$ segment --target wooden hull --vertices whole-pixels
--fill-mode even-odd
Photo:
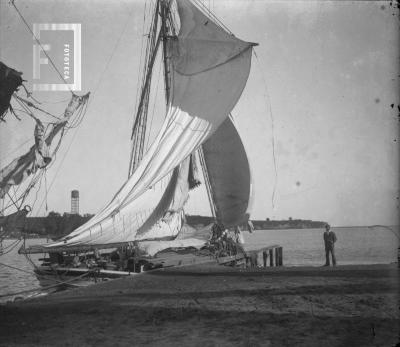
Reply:
[[[39,266],[35,271],[36,274],[40,275],[68,277],[78,277],[87,274],[88,277],[95,278],[105,278],[112,279],[129,276],[137,274],[138,273],[132,272],[120,271],[100,269],[76,268],[61,267]]]
[[[138,272],[119,271],[115,270],[79,268],[42,265],[35,268],[35,273],[42,287],[58,286],[61,288],[85,286],[99,282],[114,279],[138,275]],[[151,263],[155,266],[155,270],[167,267],[175,267],[204,264],[237,265],[243,264],[245,258],[245,254],[240,254],[218,258],[207,256],[201,256],[190,254],[180,255],[172,252],[169,254],[165,254],[161,257],[150,259]]]
[[[41,287],[45,289],[51,289],[51,291],[56,291],[76,287],[85,287],[96,283],[118,278],[136,275],[139,273],[100,269],[76,268],[71,268],[58,266],[54,267],[43,265],[37,267],[34,271]]]

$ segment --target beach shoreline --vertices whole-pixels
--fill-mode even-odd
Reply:
[[[133,346],[316,346],[394,346],[399,340],[398,264],[385,265],[346,265],[334,267],[291,267],[243,269],[210,265],[189,266],[159,270],[127,278],[100,283],[86,288],[78,288],[33,299],[0,306],[0,346],[28,345],[33,346],[55,345],[70,346]]]

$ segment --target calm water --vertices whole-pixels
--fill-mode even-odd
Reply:
[[[332,228],[338,239],[336,246],[336,255],[338,264],[372,264],[397,262],[399,239],[399,226],[390,228],[379,227],[367,228],[369,227]],[[325,259],[322,235],[323,229],[292,229],[288,230],[272,230],[264,231],[258,230],[251,234],[244,232],[247,250],[275,244],[278,244],[283,247],[283,261],[284,265],[298,266],[303,265],[320,266],[324,264]],[[39,283],[33,272],[33,267],[23,255],[18,255],[18,246],[12,252],[0,256],[0,294],[2,295],[40,287]],[[43,243],[47,240],[37,239],[27,240],[28,245]],[[32,255],[31,258],[37,265],[42,255]],[[28,272],[16,271],[1,264],[7,264],[21,269]],[[4,240],[3,248],[11,244],[16,240]],[[11,297],[0,297],[0,302],[8,301]]]
[[[344,227],[332,228],[338,239],[335,245],[335,253],[338,265],[359,264],[381,264],[397,262],[397,258],[399,242],[399,226],[389,228],[387,227]],[[323,265],[325,262],[325,255],[323,237],[324,229],[291,229],[289,230],[258,230],[251,234],[247,232],[244,233],[246,249],[254,249],[264,245],[278,244],[283,247],[283,264],[290,266],[308,265],[313,266]]]
[[[3,249],[5,250],[5,254],[0,255],[0,295],[17,292],[29,289],[39,288],[39,283],[33,272],[33,267],[24,255],[19,255],[18,250],[22,244],[22,242],[10,252],[6,254],[7,250],[7,248],[16,242],[16,240],[3,240]],[[47,239],[30,239],[26,240],[26,245],[45,243]],[[43,258],[43,254],[34,254],[29,257],[35,264],[40,264],[39,258]],[[9,265],[21,269],[27,272],[20,271],[7,267],[1,264]],[[10,297],[0,297],[0,302],[4,302],[11,299]],[[20,296],[26,296],[25,294]]]

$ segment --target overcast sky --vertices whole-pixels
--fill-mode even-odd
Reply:
[[[244,40],[258,43],[247,86],[233,114],[248,153],[254,180],[255,196],[252,218],[301,218],[327,221],[333,225],[398,224],[398,179],[399,167],[398,126],[399,82],[398,60],[399,20],[394,8],[387,2],[271,1],[204,1],[235,35]],[[15,0],[28,23],[82,23],[82,92],[91,91],[92,96],[88,111],[81,125],[67,134],[55,163],[47,172],[48,210],[70,211],[70,190],[80,190],[80,209],[82,213],[94,213],[110,200],[127,176],[130,147],[130,130],[132,126],[140,58],[145,1],[37,1]],[[32,80],[32,37],[8,1],[0,0],[0,57],[3,62],[23,72],[29,88]],[[0,124],[0,165],[4,167],[12,158],[11,151],[29,138],[34,126],[32,121],[25,120],[22,125],[8,116],[8,124]],[[200,189],[190,200],[187,211],[192,214],[206,214],[208,210],[204,192]],[[47,101],[66,100],[69,96],[67,92],[37,92],[36,98]],[[36,199],[34,214],[46,214],[43,190],[33,195],[31,203]],[[153,124],[158,125],[164,114],[156,108]],[[63,104],[42,105],[60,113]],[[274,139],[277,174],[276,181],[272,149]],[[157,66],[153,83],[157,84],[159,70]],[[277,194],[272,202],[274,186]]]

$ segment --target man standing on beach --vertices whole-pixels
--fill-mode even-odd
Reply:
[[[334,249],[334,244],[337,240],[336,236],[334,232],[330,230],[330,227],[328,223],[325,227],[326,231],[325,231],[323,236],[324,238],[325,249],[326,257],[326,262],[324,266],[330,266],[330,262],[329,253],[331,253],[333,266],[336,266],[336,261]]]

